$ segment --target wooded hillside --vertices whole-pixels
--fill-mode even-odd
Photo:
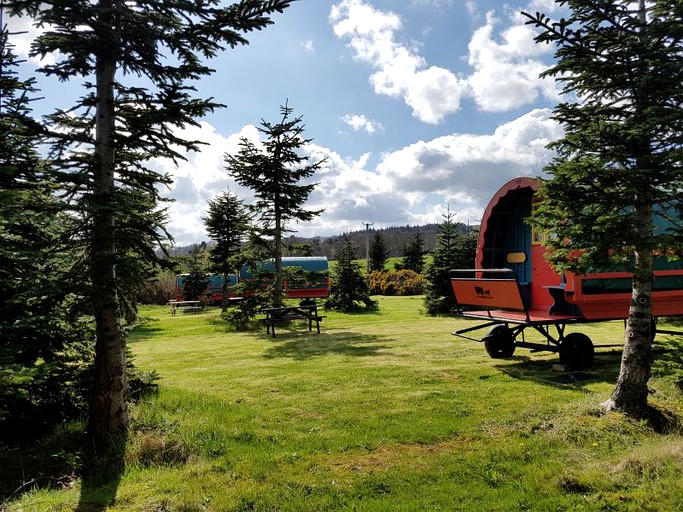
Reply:
[[[424,252],[431,252],[437,244],[437,237],[439,233],[438,224],[428,224],[421,226],[402,226],[380,229],[360,230],[328,237],[316,237],[310,238],[291,236],[284,239],[284,243],[289,250],[288,255],[302,255],[301,251],[296,249],[304,245],[310,245],[312,251],[311,256],[325,256],[331,260],[336,259],[336,254],[343,241],[344,236],[347,236],[358,249],[358,257],[365,257],[366,238],[371,241],[378,231],[383,238],[388,252],[388,257],[402,256],[404,247],[415,232],[420,232],[424,241]],[[169,251],[172,256],[186,255],[192,248],[198,246],[209,247],[214,243],[204,241],[198,244],[174,247]],[[468,232],[478,232],[479,226],[468,226],[464,224],[457,224],[460,234],[464,235]]]

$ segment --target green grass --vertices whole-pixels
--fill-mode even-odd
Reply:
[[[263,332],[229,333],[215,312],[171,317],[165,307],[143,308],[144,323],[129,336],[138,367],[161,374],[159,395],[133,407],[134,425],[126,446],[125,469],[117,480],[103,485],[79,481],[63,489],[32,491],[6,505],[7,510],[64,510],[155,511],[461,510],[474,511],[675,511],[683,509],[683,437],[680,432],[656,433],[645,422],[634,422],[619,414],[599,415],[599,404],[608,398],[618,375],[620,353],[601,349],[594,368],[578,381],[552,370],[556,354],[532,354],[521,349],[509,360],[490,360],[481,345],[450,335],[466,321],[424,316],[421,297],[382,297],[377,312],[348,315],[328,311],[319,336],[298,325],[279,330],[275,340]],[[652,403],[681,416],[681,393],[665,379],[652,379]],[[617,343],[623,334],[622,322],[575,326],[598,343]]]

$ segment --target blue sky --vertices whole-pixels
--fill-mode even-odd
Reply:
[[[519,11],[556,13],[552,0],[519,2],[444,0],[301,0],[274,17],[275,25],[249,35],[250,45],[228,50],[210,63],[217,73],[196,85],[201,95],[212,97],[228,106],[203,120],[200,129],[189,128],[190,135],[209,143],[200,153],[186,155],[188,160],[176,168],[168,161],[153,161],[155,167],[176,177],[173,187],[164,193],[171,198],[169,229],[179,246],[207,240],[201,219],[209,199],[228,189],[249,203],[252,194],[232,181],[223,167],[223,153],[236,151],[239,137],[259,139],[255,127],[263,119],[276,123],[280,107],[286,100],[307,126],[305,135],[314,141],[305,149],[313,160],[327,158],[326,164],[313,179],[318,185],[305,206],[326,211],[312,223],[288,226],[302,236],[327,236],[364,228],[362,223],[374,223],[374,228],[440,222],[449,207],[459,221],[477,224],[490,197],[506,181],[520,175],[537,176],[552,156],[544,146],[563,134],[559,126],[550,119],[550,111],[560,98],[555,82],[537,76],[552,63],[553,48],[533,43],[534,29],[525,25]],[[75,84],[39,83],[50,106],[67,107],[66,100],[79,92]],[[28,33],[14,39],[19,51],[26,52],[35,30],[24,20],[9,19],[10,30],[29,29]],[[24,67],[28,74],[39,64],[29,59]]]

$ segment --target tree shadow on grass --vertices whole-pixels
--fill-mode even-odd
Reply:
[[[532,381],[555,387],[582,389],[588,384],[599,382],[615,383],[619,374],[621,357],[621,351],[613,350],[614,351],[596,352],[594,363],[590,369],[564,372],[553,369],[553,365],[559,363],[558,359],[544,360],[534,359],[533,356],[516,356],[511,359],[517,362],[505,364],[495,364],[494,367],[504,373],[516,379]]]
[[[382,336],[361,334],[352,332],[323,333],[319,334],[306,332],[293,333],[285,328],[282,335],[283,329],[278,330],[279,334],[274,338],[264,333],[263,337],[273,341],[274,345],[267,350],[264,357],[269,358],[291,358],[297,360],[305,360],[330,354],[337,354],[358,357],[366,357],[386,354],[389,346],[386,342],[390,340]]]
[[[26,493],[42,489],[68,488],[74,486],[80,477],[81,483],[79,502],[74,511],[79,512],[94,512],[105,511],[114,503],[124,467],[124,458],[126,441],[123,436],[114,441],[101,442],[96,450],[91,437],[79,427],[56,432],[42,440],[25,446],[21,445],[3,446],[3,451],[0,455],[0,510],[4,510]]]
[[[127,343],[135,343],[139,342],[146,341],[157,336],[163,329],[157,325],[144,323],[135,326],[127,335]]]
[[[379,307],[371,308],[364,308],[360,308],[342,312],[345,316],[355,316],[357,317],[362,316],[381,316],[382,312]]]
[[[74,512],[99,512],[107,510],[114,503],[121,478],[125,469],[125,460],[126,438],[122,436],[105,442],[101,442],[98,450],[92,448],[88,450],[81,480],[81,491],[78,505]]]

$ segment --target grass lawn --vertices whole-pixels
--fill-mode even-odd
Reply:
[[[447,510],[486,511],[683,511],[683,437],[680,430],[657,434],[646,423],[631,421],[619,414],[601,415],[599,405],[609,397],[617,377],[620,354],[609,349],[598,352],[593,370],[576,374],[552,371],[557,354],[533,354],[521,348],[511,360],[490,360],[480,344],[454,337],[449,333],[465,324],[463,319],[425,317],[421,297],[381,297],[378,312],[349,315],[327,311],[320,336],[299,325],[279,330],[275,340],[262,332],[228,333],[217,312],[171,317],[166,307],[143,308],[144,323],[128,337],[138,367],[161,375],[159,395],[131,407],[134,424],[125,450],[125,468],[116,482],[105,485],[80,481],[61,489],[33,491],[4,506],[9,510],[210,511],[302,511],[333,510],[395,511]],[[652,378],[652,403],[681,417],[681,393],[664,378]],[[598,343],[618,343],[623,335],[623,322],[575,326]]]

